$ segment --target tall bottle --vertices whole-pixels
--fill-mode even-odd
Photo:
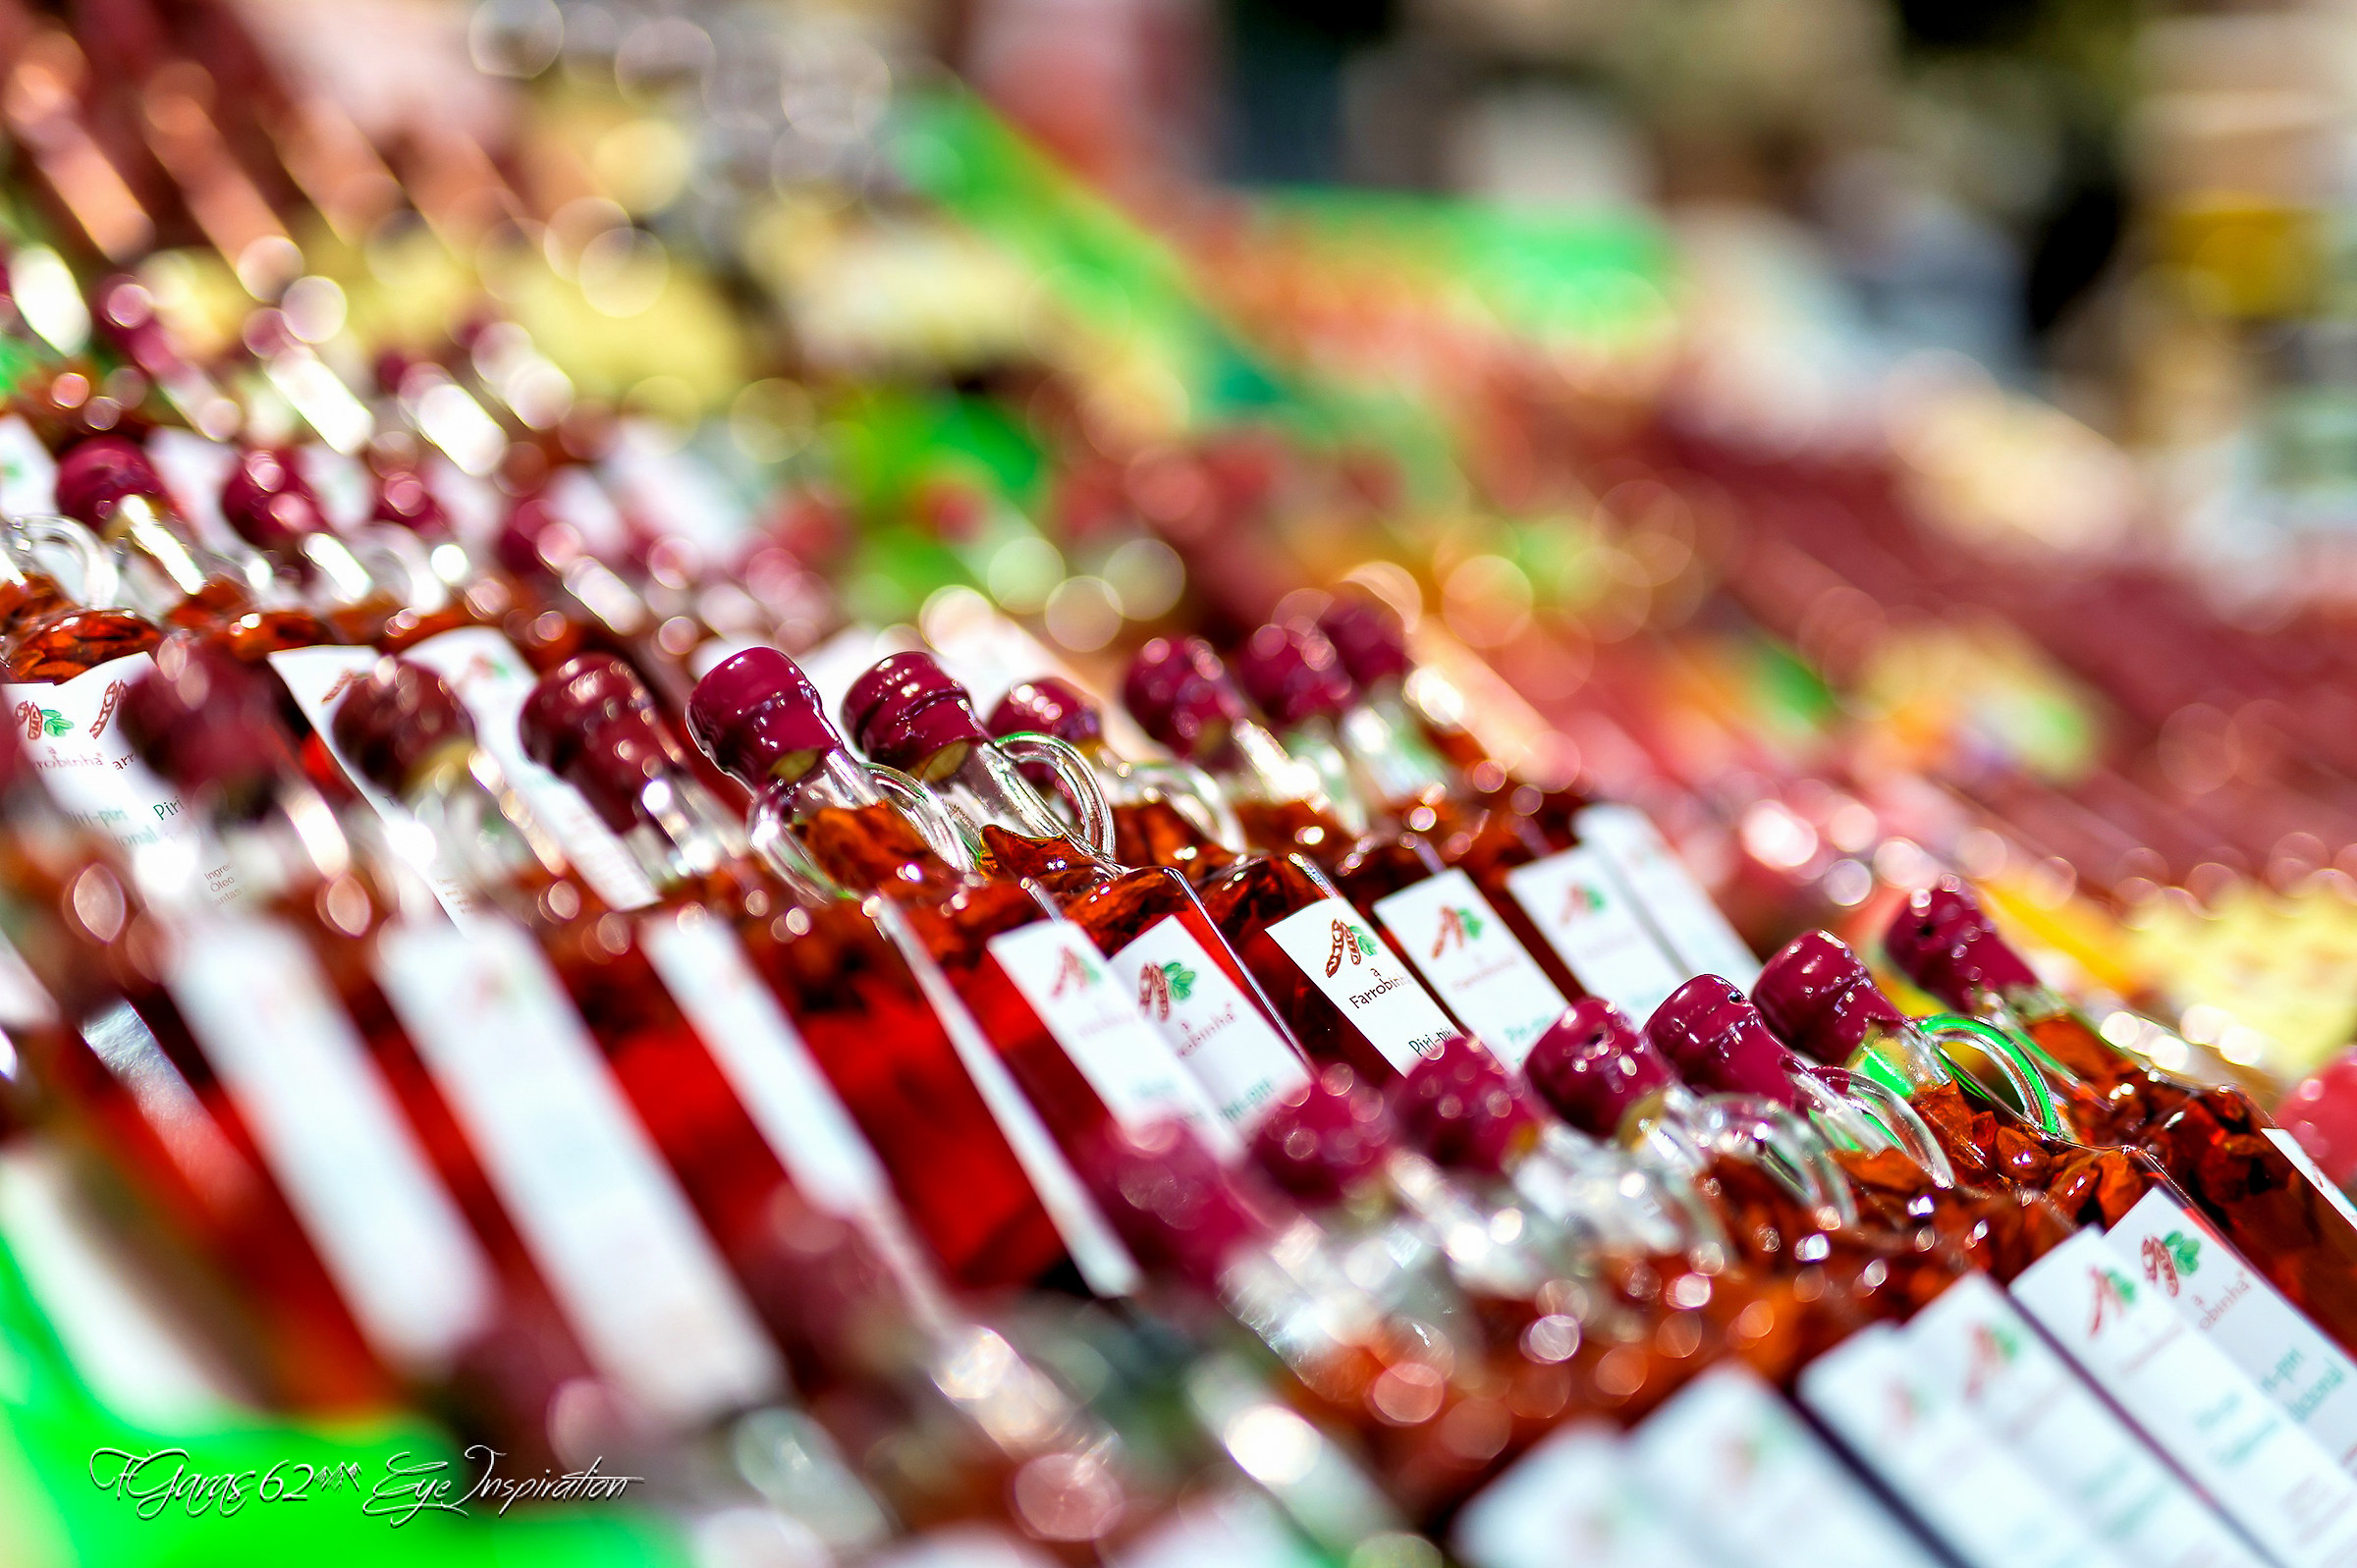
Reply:
[[[1485,973],[1503,956],[1507,941],[1545,972],[1557,1013],[1565,995],[1599,994],[1642,1018],[1684,977],[1627,892],[1593,854],[1552,854],[1534,825],[1516,813],[1491,810],[1455,780],[1413,732],[1368,701],[1343,673],[1337,652],[1313,626],[1271,624],[1256,630],[1236,659],[1241,683],[1274,722],[1287,750],[1356,795],[1392,831],[1362,840],[1330,868],[1352,901],[1402,928],[1398,934],[1412,957],[1427,949],[1435,963],[1463,945],[1452,941],[1469,913],[1475,924],[1503,925]],[[1523,1049],[1536,1031],[1525,1022],[1513,1050]],[[1424,913],[1427,903],[1441,904],[1440,924]],[[1436,855],[1449,871],[1430,869]]]
[[[1384,728],[1398,733],[1422,732],[1454,765],[1455,777],[1473,795],[1523,816],[1556,852],[1587,850],[1625,891],[1683,973],[1721,973],[1746,986],[1758,972],[1758,961],[1707,892],[1642,811],[1627,805],[1597,800],[1568,779],[1540,785],[1514,784],[1465,733],[1413,698],[1417,678],[1397,615],[1363,595],[1345,592],[1320,617],[1319,627],[1332,639],[1343,667]]]
[[[2177,1080],[2117,1051],[2076,1008],[2039,982],[2027,963],[1999,936],[1969,890],[1952,876],[1911,894],[1885,935],[1886,951],[1914,982],[1959,1010],[2018,1031],[2037,1047],[2041,1068],[2079,1130],[2091,1141],[2143,1147],[2237,1250],[2343,1349],[2357,1352],[2357,1224],[2294,1141],[2240,1088],[2194,1085]]]
[[[1775,1033],[1794,1051],[1821,1064],[1850,1069],[1900,1086],[1963,1178],[1981,1183],[2009,1183],[2044,1191],[2074,1222],[2110,1227],[2148,1193],[2169,1184],[2159,1162],[2140,1148],[2085,1144],[2042,1126],[2031,1116],[2052,1106],[2046,1091],[2013,1056],[1976,1041],[1975,1066],[2006,1080],[2003,1092],[1960,1083],[1942,1049],[1888,999],[1847,946],[1827,932],[1799,936],[1766,962],[1752,1000]]]
[[[1432,1056],[1436,1042],[1418,1048],[1410,1008],[1437,994],[1465,1029],[1511,1066],[1565,1004],[1564,989],[1533,957],[1483,892],[1460,871],[1448,868],[1423,837],[1390,828],[1369,832],[1367,811],[1344,778],[1339,802],[1315,768],[1291,755],[1256,721],[1218,656],[1200,639],[1150,642],[1133,661],[1124,688],[1128,707],[1150,734],[1213,774],[1250,840],[1272,852],[1271,871],[1222,873],[1260,900],[1297,894],[1309,868],[1294,876],[1283,852],[1314,861],[1352,915],[1334,911],[1322,932],[1306,911],[1296,917],[1308,935],[1356,926],[1370,933],[1365,956],[1385,955],[1424,980],[1377,991],[1326,962],[1333,947],[1288,948],[1300,971],[1335,1004],[1344,1007],[1397,1071],[1413,1065],[1409,1053]],[[1324,666],[1303,660],[1285,690],[1270,693],[1284,707],[1316,708],[1329,688]],[[1353,1056],[1353,1065],[1381,1081],[1389,1075]],[[1215,882],[1205,883],[1206,900],[1215,900]]]
[[[994,741],[975,720],[965,693],[927,653],[904,653],[882,662],[850,686],[843,707],[850,730],[873,760],[913,773],[944,805],[984,874],[1035,883],[1109,959],[1120,986],[1210,1097],[1223,1128],[1252,1121],[1258,1108],[1304,1077],[1300,1049],[1284,1031],[1257,983],[1179,871],[1161,865],[1124,866],[1112,858],[1111,811],[1095,776],[1077,753],[1049,736],[1029,732]],[[1073,806],[1080,832],[1069,834],[1019,771],[1026,764],[1047,770]]]
[[[39,1063],[47,1082],[218,1273],[254,1326],[273,1391],[302,1401],[337,1397],[335,1378],[407,1388],[469,1433],[546,1462],[558,1456],[558,1403],[599,1385],[601,1374],[560,1310],[369,973],[374,930],[418,892],[380,876],[302,777],[255,676],[214,653],[179,644],[128,699],[127,718],[152,761],[198,806],[207,844],[247,883],[239,913],[221,913],[190,861],[148,853],[135,858],[136,879],[113,885],[123,925],[103,955],[120,990],[70,1046]],[[628,1406],[633,1394],[609,1382],[582,1410]]]

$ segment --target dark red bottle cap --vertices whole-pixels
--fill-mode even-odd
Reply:
[[[1137,1133],[1125,1132],[1109,1119],[1077,1152],[1076,1164],[1109,1220],[1145,1265],[1168,1269],[1206,1288],[1215,1285],[1224,1268],[1243,1247],[1266,1244],[1271,1229],[1209,1152],[1182,1122],[1165,1121]]]
[[[1333,1064],[1275,1105],[1255,1130],[1250,1149],[1256,1162],[1287,1192],[1312,1205],[1329,1205],[1379,1168],[1398,1137],[1398,1129],[1382,1095],[1344,1065]]]
[[[327,524],[315,495],[298,470],[292,452],[256,448],[244,452],[225,481],[219,501],[223,517],[244,539],[264,551],[298,550],[304,536],[326,531]]]
[[[1662,1054],[1617,1008],[1600,999],[1584,998],[1576,1001],[1537,1040],[1521,1070],[1538,1095],[1569,1124],[1598,1137],[1613,1137],[1632,1107],[1675,1081],[1676,1074]]]
[[[237,789],[263,783],[296,767],[291,741],[278,716],[276,694],[266,675],[190,636],[169,638],[156,652],[154,668],[124,691],[119,720],[126,737],[158,774],[189,792],[214,788]]]
[[[1904,1026],[1906,1016],[1884,995],[1850,947],[1829,933],[1816,930],[1797,938],[1767,961],[1752,991],[1752,1000],[1775,1033],[1789,1047],[1817,1060],[1836,1065],[1844,1065],[1863,1044],[1869,1030],[1878,1024]]]
[[[104,530],[118,503],[131,494],[153,498],[161,507],[169,508],[168,492],[155,468],[138,447],[127,439],[115,436],[99,436],[77,444],[60,459],[53,492],[60,512],[97,532]]]
[[[361,776],[393,795],[401,794],[420,765],[451,745],[472,745],[475,732],[471,718],[441,676],[432,670],[405,660],[382,659],[345,693],[329,727],[339,752]]]
[[[1931,887],[1915,891],[1894,915],[1885,937],[1885,947],[1893,963],[1923,989],[1953,1006],[1970,1010],[1980,995],[2038,985],[2034,972],[2000,936],[1965,883],[1951,875],[1943,877]]]
[[[500,568],[521,578],[542,575],[560,568],[580,552],[578,536],[542,498],[525,495],[512,507],[493,542],[493,556]]]
[[[1405,627],[1396,610],[1367,594],[1351,592],[1339,595],[1318,621],[1319,628],[1333,645],[1349,678],[1361,686],[1370,687],[1404,677],[1412,668],[1406,645]]]
[[[402,468],[383,474],[377,482],[372,520],[404,526],[423,539],[438,540],[450,537],[455,531],[444,508],[420,475]]]
[[[665,729],[641,680],[620,659],[602,653],[576,657],[541,679],[523,703],[517,723],[527,756],[574,785],[617,834],[630,831],[639,820],[638,803],[646,783],[685,764],[685,758]]]
[[[1176,639],[1158,638],[1149,641],[1133,659],[1124,680],[1124,703],[1148,734],[1182,758],[1203,762],[1217,753],[1233,726],[1247,717],[1245,704],[1214,649],[1200,636]]]
[[[842,738],[823,713],[822,699],[801,669],[777,649],[761,646],[740,651],[718,664],[697,682],[686,705],[686,727],[692,740],[716,766],[756,791],[774,780],[798,778],[824,754],[843,748]]]
[[[1280,728],[1289,728],[1316,717],[1336,718],[1356,694],[1332,643],[1312,626],[1270,624],[1252,633],[1236,659],[1236,675],[1246,693]]]
[[[974,715],[967,690],[948,675],[929,652],[913,651],[889,656],[852,682],[840,709],[844,730],[869,758],[886,766],[916,771],[938,753],[951,746],[983,742],[989,738]]]
[[[1393,1089],[1394,1108],[1408,1139],[1443,1166],[1496,1174],[1504,1169],[1508,1159],[1536,1141],[1539,1117],[1497,1057],[1461,1035],[1446,1040],[1438,1056],[1419,1060]]]
[[[1001,699],[987,719],[987,728],[995,737],[1028,731],[1048,734],[1077,746],[1103,738],[1101,717],[1094,703],[1060,677],[1042,676],[1015,684]]]
[[[1757,1095],[1789,1106],[1795,1103],[1792,1075],[1805,1070],[1798,1058],[1773,1036],[1759,1012],[1741,991],[1721,976],[1703,975],[1684,983],[1657,1007],[1647,1026],[1648,1038],[1687,1083],[1705,1091]]]

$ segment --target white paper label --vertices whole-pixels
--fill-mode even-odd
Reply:
[[[1683,967],[1686,976],[1715,972],[1748,992],[1763,967],[1643,811],[1626,805],[1607,804],[1584,808],[1572,823],[1582,840],[1600,850]]]
[[[2122,1554],[2157,1568],[2262,1568],[2261,1560],[2086,1383],[1986,1275],[1962,1276],[1909,1321],[1905,1331],[1918,1377],[1935,1391],[1961,1402]]]
[[[1641,1482],[1684,1522],[1714,1556],[1751,1568],[1931,1568],[1933,1558],[1755,1373],[1732,1361],[1702,1374],[1632,1430],[1629,1454]]]
[[[177,790],[147,768],[132,746],[120,723],[121,706],[131,687],[155,667],[151,655],[140,653],[103,663],[62,683],[31,682],[0,684],[0,695],[25,750],[64,811],[105,833],[128,851],[187,855],[192,863],[200,852],[200,829]],[[203,886],[218,903],[234,903],[240,894],[233,872],[225,863],[203,867]]]
[[[1175,1116],[1187,1122],[1224,1159],[1240,1155],[1241,1146],[1209,1096],[1141,1016],[1133,996],[1116,977],[1111,962],[1098,953],[1079,927],[1069,921],[1047,920],[991,938],[988,949],[1124,1128],[1135,1131]]]
[[[1614,1004],[1642,1026],[1657,1005],[1693,973],[1672,960],[1639,915],[1633,899],[1614,875],[1599,850],[1579,846],[1508,871],[1506,881],[1509,892],[1588,993]]]
[[[2345,1468],[2357,1468],[2357,1365],[2201,1219],[2185,1211],[2167,1191],[2155,1188],[2107,1232],[2107,1239],[2129,1269],[2191,1326],[2200,1331]]]
[[[2303,1175],[2316,1186],[2329,1203],[2353,1226],[2357,1226],[2357,1205],[2343,1189],[2329,1178],[2293,1134],[2278,1127],[2264,1128],[2266,1137],[2276,1145]]]
[[[888,1201],[889,1181],[879,1160],[773,993],[756,975],[733,932],[699,908],[643,918],[639,928],[642,948],[799,1191],[818,1206],[842,1216],[863,1215]]]
[[[11,414],[0,419],[0,511],[15,516],[47,515],[57,512],[54,488],[57,464],[22,415]]]
[[[509,782],[524,796],[534,817],[556,838],[567,858],[609,907],[628,911],[655,902],[657,894],[630,851],[575,788],[525,756],[518,724],[520,712],[538,680],[532,669],[503,636],[487,627],[462,627],[419,642],[401,656],[439,673],[470,713],[479,744],[492,755]]]
[[[1277,1098],[1308,1082],[1308,1069],[1300,1054],[1278,1034],[1251,1000],[1209,955],[1178,916],[1168,916],[1109,960],[1120,983],[1135,1000],[1140,1013],[1210,1098],[1224,1120],[1240,1136],[1248,1136]]]
[[[1992,1435],[1967,1407],[1914,1374],[1906,1340],[1895,1326],[1885,1324],[1867,1326],[1803,1369],[1798,1384],[1799,1399],[1969,1568],[2103,1568],[2122,1561],[2032,1471]]]
[[[2157,1290],[2135,1276],[2103,1236],[2090,1229],[2069,1238],[2014,1279],[2012,1296],[2167,1455],[2283,1568],[2353,1568],[2357,1563],[2357,1486],[2216,1346],[2170,1310]]]
[[[192,927],[177,946],[167,986],[174,1002],[224,1084],[358,1325],[390,1362],[405,1369],[438,1369],[488,1320],[494,1299],[491,1270],[301,938],[283,926],[235,920]]]
[[[1447,1040],[1460,1033],[1395,952],[1376,937],[1370,923],[1343,899],[1330,897],[1302,909],[1268,928],[1268,934],[1308,978],[1370,1041],[1391,1064],[1404,1074],[1420,1060],[1437,1057]]]
[[[1561,1427],[1473,1498],[1457,1515],[1453,1538],[1457,1556],[1474,1568],[1705,1568],[1706,1560],[1672,1529],[1666,1511],[1631,1477],[1621,1438],[1614,1429],[1592,1422]]]
[[[378,978],[588,1353],[615,1384],[660,1419],[688,1427],[776,1393],[783,1384],[782,1365],[691,1209],[636,1120],[552,971],[525,934],[501,922],[483,919],[466,931],[416,926],[388,929],[379,940]]]
[[[1540,1036],[1564,1012],[1568,1003],[1462,871],[1449,870],[1377,901],[1373,909],[1421,976],[1453,1011],[1509,1068],[1518,1068]]]

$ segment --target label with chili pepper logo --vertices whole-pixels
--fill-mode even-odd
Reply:
[[[1566,1009],[1566,1000],[1462,871],[1450,870],[1378,900],[1373,909],[1398,941],[1420,975],[1508,1067],[1517,1067],[1540,1036]]]
[[[1340,898],[1330,898],[1302,909],[1270,927],[1268,934],[1321,993],[1346,1015],[1395,1067],[1405,1073],[1421,1058],[1437,1056],[1446,1041],[1459,1032],[1398,957],[1377,939],[1365,918]]]

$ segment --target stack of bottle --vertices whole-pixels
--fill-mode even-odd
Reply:
[[[437,347],[351,364],[321,351],[298,233],[399,204],[457,233],[500,176],[447,147],[408,184],[355,138],[256,136],[192,61],[135,61],[139,120],[88,114],[73,40],[27,23],[6,107],[89,287],[49,248],[21,242],[9,267],[11,414],[0,422],[0,657],[16,740],[0,749],[0,901],[11,1131],[90,1155],[192,1326],[268,1407],[324,1418],[409,1405],[532,1468],[627,1470],[680,1516],[768,1509],[844,1559],[975,1526],[1073,1562],[1233,1547],[1342,1560],[1538,1568],[1576,1542],[1607,1562],[2350,1565],[2357,1548],[2357,1214],[2243,1089],[2170,1077],[2049,992],[1952,879],[1914,892],[1881,939],[1889,961],[1953,1013],[1911,1018],[1831,936],[1803,936],[1762,966],[1645,812],[1507,768],[1438,703],[1388,605],[1356,592],[1289,599],[1277,620],[1152,637],[1082,681],[912,646],[837,671],[818,635],[853,620],[809,563],[796,510],[715,550],[666,519],[602,419],[549,403],[548,364],[515,321],[475,316]],[[200,352],[165,330],[128,265],[177,225],[218,249],[253,296],[238,338]],[[674,453],[675,485],[725,489]]]

